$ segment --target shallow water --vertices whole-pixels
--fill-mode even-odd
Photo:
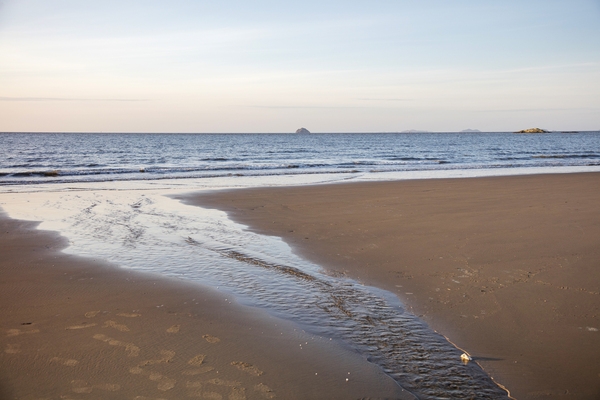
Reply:
[[[464,366],[460,361],[461,352],[404,309],[398,299],[390,293],[360,284],[344,277],[329,275],[318,266],[294,255],[289,246],[280,239],[256,234],[229,220],[224,212],[186,205],[166,195],[180,194],[182,189],[110,190],[89,190],[71,185],[60,190],[28,193],[5,193],[0,196],[0,205],[14,218],[44,221],[39,228],[59,231],[68,238],[70,245],[65,252],[111,261],[125,268],[158,273],[211,286],[231,294],[241,303],[263,309],[278,317],[294,321],[310,332],[342,341],[378,365],[403,387],[422,399],[503,398],[508,397],[474,362]]]

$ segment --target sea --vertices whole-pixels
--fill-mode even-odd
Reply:
[[[187,205],[175,198],[183,194],[209,190],[295,185],[332,184],[339,182],[446,178],[600,171],[600,132],[555,132],[542,134],[478,133],[348,133],[314,134],[197,134],[91,133],[0,133],[0,208],[13,218],[40,222],[39,229],[58,231],[70,244],[63,252],[104,260],[124,268],[164,275],[217,289],[240,303],[294,323],[307,333],[341,343],[393,377],[399,385],[419,399],[509,399],[509,394],[482,369],[476,359],[466,364],[459,361],[463,351],[408,311],[397,295],[330,272],[326,268],[301,258],[281,238],[261,235],[233,221],[222,211]]]
[[[542,134],[517,134],[507,133],[341,133],[319,134],[155,134],[133,133],[124,134],[108,133],[0,133],[0,185],[29,185],[43,183],[93,182],[201,178],[253,177],[338,174],[342,178],[352,179],[368,174],[407,172],[437,172],[438,177],[444,175],[443,171],[472,170],[491,170],[501,174],[500,169],[576,167],[580,168],[600,166],[600,132],[557,132]]]

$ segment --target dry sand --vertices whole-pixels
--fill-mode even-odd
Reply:
[[[125,270],[91,260],[60,253],[67,240],[53,233],[35,230],[36,223],[13,220],[0,213],[0,384],[0,399],[175,399],[192,398],[240,400],[245,399],[349,399],[365,397],[407,398],[393,380],[358,355],[332,341],[308,335],[295,326],[234,302],[224,294],[193,284]]]
[[[311,260],[361,281],[392,291],[434,328],[468,351],[496,381],[506,385],[516,399],[600,399],[600,173],[361,183],[298,187],[249,189],[194,195],[185,200],[190,203],[225,210],[236,220],[263,234],[280,236],[299,253]]]

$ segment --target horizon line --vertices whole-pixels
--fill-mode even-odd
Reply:
[[[275,134],[298,135],[295,131],[283,132],[193,132],[181,132],[139,131],[0,131],[0,134],[21,134],[19,133],[28,134],[188,134],[192,135],[197,134],[210,134],[215,135],[219,134],[228,135],[255,134]],[[519,131],[505,130],[489,131],[472,129],[460,130],[462,131],[440,130],[433,131],[425,130],[380,131],[327,131],[311,132],[308,134],[396,134],[407,133],[411,134],[432,133],[521,133]],[[561,129],[559,130],[546,130],[547,133],[573,133],[600,132],[600,129],[596,130]],[[532,135],[537,133],[528,133]]]

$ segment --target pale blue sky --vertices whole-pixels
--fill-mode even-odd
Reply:
[[[315,132],[353,132],[418,130],[453,131],[472,128],[489,131],[508,131],[536,126],[556,130],[600,130],[600,0],[480,1],[309,1],[290,3],[278,1],[144,1],[0,0],[0,131],[211,132],[291,132],[302,125]]]

